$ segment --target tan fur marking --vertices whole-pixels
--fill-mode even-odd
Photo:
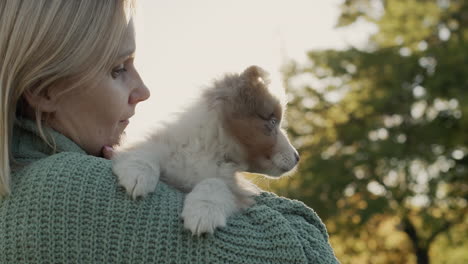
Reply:
[[[251,118],[247,119],[233,119],[227,120],[227,127],[232,136],[238,140],[245,148],[248,154],[248,159],[253,162],[261,157],[266,158],[270,158],[273,154],[273,150],[276,144],[276,136],[269,136],[264,133],[264,121],[260,119],[256,118]]]

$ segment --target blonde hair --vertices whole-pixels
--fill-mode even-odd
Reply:
[[[128,0],[64,0],[60,1],[44,0],[1,0],[0,5],[0,148],[0,199],[10,193],[10,164],[14,161],[11,151],[11,146],[13,127],[17,112],[23,93],[27,91],[36,95],[45,93],[47,89],[61,81],[68,80],[69,86],[59,93],[63,94],[78,87],[82,87],[104,72],[110,72],[129,22],[129,18],[134,8],[134,1]],[[43,139],[47,144],[51,145],[42,131],[40,111],[36,110],[36,123]]]

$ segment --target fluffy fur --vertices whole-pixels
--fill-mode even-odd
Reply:
[[[285,133],[280,127],[284,106],[269,90],[268,74],[260,67],[251,66],[241,74],[230,74],[215,82],[213,86],[205,90],[201,97],[176,119],[151,135],[147,140],[127,149],[118,150],[114,156],[113,172],[118,176],[119,182],[133,198],[146,195],[154,190],[159,179],[187,193],[182,213],[185,227],[194,234],[213,233],[216,228],[225,225],[227,217],[240,210],[251,206],[254,202],[252,196],[259,192],[257,187],[243,178],[238,172],[248,172],[265,174],[275,177],[292,170],[299,161],[299,156],[288,140]]]

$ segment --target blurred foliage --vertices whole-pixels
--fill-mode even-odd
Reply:
[[[337,27],[352,26],[357,20],[375,24],[379,31],[372,35],[364,48],[351,47],[345,50],[310,51],[306,63],[291,62],[284,67],[285,83],[290,101],[287,114],[289,135],[302,156],[297,175],[270,185],[277,193],[303,201],[316,210],[327,225],[335,251],[342,263],[430,263],[468,263],[467,201],[468,197],[468,43],[468,0],[345,0],[341,6],[342,14],[338,21]]]

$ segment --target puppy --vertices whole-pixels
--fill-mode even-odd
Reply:
[[[204,91],[201,97],[176,119],[151,135],[147,140],[127,149],[116,150],[113,160],[113,170],[122,185],[133,198],[145,195],[153,191],[160,180],[187,193],[181,215],[184,221],[184,226],[194,234],[213,233],[216,228],[225,226],[227,217],[254,204],[253,196],[260,191],[257,187],[243,178],[238,172],[247,172],[265,174],[274,177],[278,177],[292,170],[299,161],[299,155],[290,143],[281,127],[284,105],[270,92],[268,74],[258,66],[251,66],[240,74],[229,74]]]

